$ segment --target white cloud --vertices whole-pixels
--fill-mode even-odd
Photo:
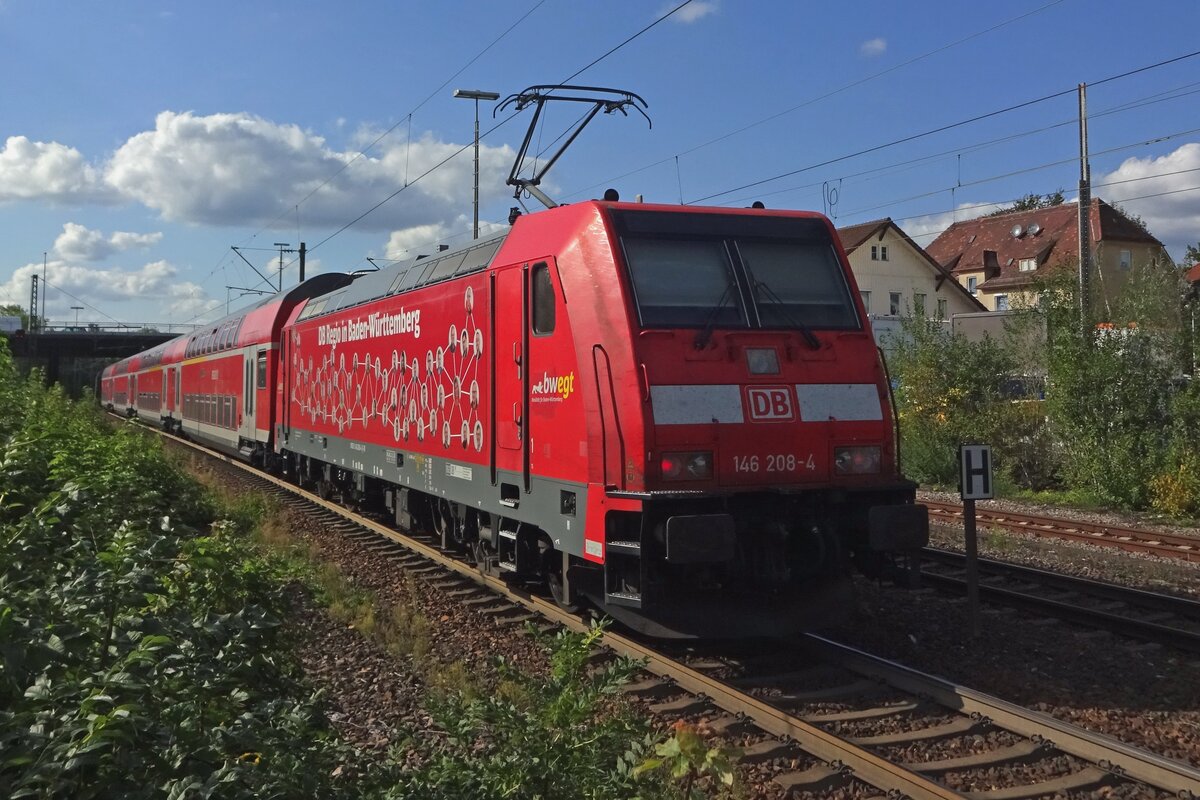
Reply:
[[[63,233],[58,236],[53,245],[54,252],[65,259],[77,261],[94,261],[101,260],[119,252],[123,252],[137,248],[147,248],[159,242],[164,235],[160,232],[145,234],[118,231],[107,237],[101,232],[76,223],[69,222],[64,224]]]
[[[72,306],[85,305],[79,316],[80,321],[107,323],[113,322],[106,314],[123,322],[163,322],[184,315],[190,316],[222,304],[218,299],[210,298],[203,288],[191,282],[179,280],[177,267],[164,260],[154,261],[134,269],[87,267],[61,259],[48,261],[46,268],[46,280],[49,286],[46,296],[46,315],[53,322],[64,322],[75,318]],[[0,284],[0,296],[28,298],[32,275],[43,276],[43,263],[35,262],[17,268],[7,282]],[[137,319],[130,315],[142,313],[147,300],[153,300],[157,306],[154,319]]]
[[[451,247],[458,247],[468,243],[472,235],[473,220],[464,215],[459,217],[450,224],[438,223],[419,225],[399,230],[392,231],[384,248],[385,258],[395,260],[403,260],[422,253],[433,255],[438,244],[445,244]],[[509,228],[509,224],[480,220],[480,237],[484,237]]]
[[[887,40],[882,37],[876,37],[862,43],[859,48],[859,54],[865,57],[875,57],[883,54],[887,49]]]
[[[1101,197],[1107,201],[1121,203],[1123,207],[1143,218],[1152,234],[1164,242],[1176,257],[1181,256],[1185,245],[1200,240],[1200,189],[1195,189],[1200,168],[1200,143],[1186,143],[1170,153],[1160,157],[1128,158],[1113,172],[1093,178],[1093,196]]]
[[[447,239],[452,235],[462,235],[462,228],[455,231],[443,223],[432,223],[412,226],[404,229],[392,231],[384,250],[386,258],[399,260],[409,258],[421,252],[426,252],[435,248],[437,244]]]
[[[157,211],[168,220],[217,225],[256,225],[272,223],[280,213],[321,186],[301,207],[306,225],[342,225],[458,151],[461,145],[438,141],[428,134],[412,142],[386,140],[371,155],[355,158],[357,151],[340,152],[328,148],[323,138],[289,124],[278,124],[246,113],[197,116],[190,113],[163,112],[157,116],[155,129],[135,135],[116,151],[106,169],[106,179],[115,189]],[[383,230],[452,219],[470,199],[473,163],[469,152],[463,152],[359,223],[362,228]],[[514,154],[510,147],[482,146],[480,155],[482,201],[504,196],[504,179]]]
[[[89,164],[78,150],[55,142],[34,142],[23,136],[10,136],[0,152],[0,201],[25,200],[42,200],[62,204],[76,204],[102,202],[111,202],[116,199],[103,184],[96,169]]]
[[[718,0],[695,0],[672,15],[669,19],[681,24],[691,24],[717,11],[719,6]],[[662,15],[678,4],[674,2],[669,6],[660,9],[658,16]]]

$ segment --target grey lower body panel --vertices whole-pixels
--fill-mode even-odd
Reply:
[[[329,436],[293,428],[279,446],[284,450],[383,482],[463,505],[481,512],[534,525],[546,533],[560,552],[582,557],[584,553],[584,511],[587,507],[587,488],[585,484],[535,476],[531,477],[530,491],[524,491],[521,473],[500,471],[493,485],[489,466],[475,463]]]

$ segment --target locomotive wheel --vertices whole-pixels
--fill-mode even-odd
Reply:
[[[567,602],[563,581],[563,558],[561,553],[553,548],[551,544],[545,537],[538,538],[541,571],[553,599],[560,608],[571,613],[576,613],[582,608],[578,602]]]

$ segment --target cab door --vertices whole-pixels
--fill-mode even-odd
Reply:
[[[522,489],[528,490],[528,458],[526,422],[528,418],[529,398],[528,389],[529,375],[526,366],[526,354],[528,350],[528,329],[525,323],[528,314],[527,265],[515,265],[492,272],[491,313],[496,342],[492,348],[492,410],[495,447],[493,451],[493,482],[497,481],[497,472],[510,473],[500,477],[502,502],[514,507],[518,501],[517,481]],[[519,473],[520,478],[514,479],[511,473]]]

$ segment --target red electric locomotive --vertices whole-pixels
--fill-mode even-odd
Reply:
[[[850,562],[875,575],[900,564],[927,540],[926,510],[913,502],[915,485],[898,475],[889,388],[849,266],[827,218],[808,212],[688,207],[592,201],[519,217],[509,232],[364,276],[323,275],[213,325],[108,368],[102,379],[102,401],[212,444],[356,503],[387,509],[401,527],[429,529],[473,556],[482,567],[522,581],[544,581],[563,606],[587,602],[651,635],[747,636],[820,624],[845,608]]]
[[[356,279],[351,285],[297,305],[282,330],[273,448],[283,469],[327,493],[337,491],[363,504],[382,503],[403,527],[425,527],[473,554],[481,566],[525,580],[544,580],[564,606],[586,601],[653,635],[752,635],[818,623],[845,602],[848,562],[877,573],[927,542],[927,517],[895,466],[894,433],[887,381],[849,268],[828,219],[812,213],[648,205],[595,200],[519,217],[510,232]]]

